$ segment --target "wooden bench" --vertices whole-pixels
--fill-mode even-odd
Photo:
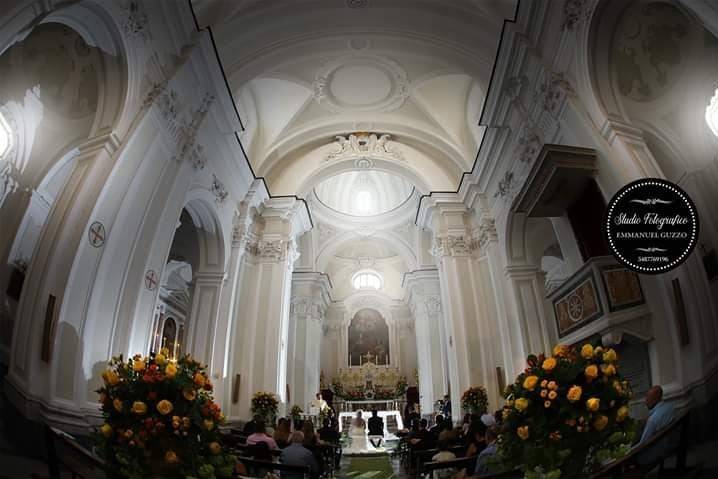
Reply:
[[[73,479],[84,478],[82,479],[105,478],[104,462],[89,450],[81,445],[74,437],[61,430],[52,427],[46,426],[46,436],[49,474],[52,479],[59,479],[64,476],[63,472],[68,471]]]
[[[633,478],[643,477],[659,466],[659,477],[675,477],[686,478],[695,477],[699,471],[687,468],[686,463],[688,440],[689,412],[687,411],[680,415],[669,425],[644,442],[636,446],[624,457],[611,462],[592,476],[592,479],[605,478]],[[676,463],[675,468],[669,469],[664,468],[664,462],[675,455]]]
[[[309,466],[298,466],[266,461],[260,461],[245,457],[238,457],[239,461],[246,467],[249,476],[254,477],[261,477],[259,476],[253,475],[253,471],[261,471],[261,476],[263,476],[269,471],[278,472],[281,476],[281,473],[301,474],[306,479],[310,478],[311,470]]]
[[[473,470],[472,466],[475,465],[478,456],[470,456],[447,461],[434,461],[421,464],[419,471],[419,476],[429,475],[433,479],[435,471],[447,469],[453,469],[457,471],[464,469],[466,469],[466,475],[469,476],[473,475]]]

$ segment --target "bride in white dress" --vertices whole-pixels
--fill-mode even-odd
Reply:
[[[367,436],[366,422],[362,417],[362,411],[357,411],[356,417],[352,421],[348,433],[348,435],[351,440],[350,446],[344,450],[344,454],[361,454],[374,451],[375,449],[370,443]]]

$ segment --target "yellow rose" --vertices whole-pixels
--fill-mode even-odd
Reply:
[[[109,369],[102,373],[102,377],[105,383],[111,386],[113,386],[119,383],[119,376],[113,370]]]
[[[105,423],[101,426],[100,431],[104,437],[109,438],[112,434],[113,431],[111,426],[109,424]]]
[[[619,422],[623,422],[629,415],[629,408],[625,406],[621,406],[617,411],[616,416],[616,421]]]
[[[584,374],[588,380],[592,380],[598,377],[598,369],[596,365],[590,365],[585,368]]]
[[[540,392],[540,397],[542,398],[546,398],[548,394],[548,390],[546,389],[542,389]]]
[[[177,372],[177,368],[174,363],[169,362],[165,368],[165,374],[167,378],[172,379],[176,376]]]
[[[170,450],[165,453],[165,457],[164,459],[166,463],[171,464],[175,464],[179,462],[179,459],[175,452]]]
[[[576,402],[580,400],[582,393],[582,388],[579,386],[573,385],[569,390],[567,394],[567,396],[568,400],[572,402]]]
[[[540,386],[540,387],[545,388],[547,387],[548,383],[549,382],[545,379],[541,381]]]
[[[167,362],[167,360],[166,356],[160,353],[155,356],[155,361],[158,365],[162,366],[163,365]]]
[[[193,378],[194,384],[200,387],[204,386],[206,380],[205,376],[200,373],[196,373]]]
[[[553,351],[553,355],[557,357],[562,357],[567,355],[569,350],[568,346],[561,344],[559,344],[554,347]]]
[[[548,394],[548,398],[551,400],[555,400],[557,396],[557,392],[555,391],[550,391]]]
[[[590,344],[585,344],[581,349],[581,356],[585,359],[589,359],[593,357],[594,353],[594,349],[592,345]]]
[[[598,415],[600,416],[597,416],[593,423],[594,428],[598,431],[602,431],[607,425],[609,420],[607,416],[603,415]]]
[[[603,374],[610,377],[616,374],[616,369],[614,365],[612,364],[604,364],[602,365],[601,366],[601,370]]]
[[[160,349],[160,354],[166,357],[170,356],[169,355],[169,349],[165,347],[164,347]]]
[[[523,440],[527,440],[529,436],[529,427],[527,426],[521,426],[517,428],[517,435]]]
[[[589,411],[594,412],[598,410],[600,406],[600,399],[596,398],[589,398],[586,402],[586,407]]]
[[[210,452],[214,455],[218,455],[221,451],[221,445],[217,442],[211,442],[208,446]]]
[[[538,377],[533,375],[525,378],[523,385],[524,388],[530,391],[534,390],[538,383]]]
[[[121,400],[117,398],[116,397],[113,401],[113,405],[114,409],[118,412],[122,412],[123,406],[123,404]]]
[[[161,400],[157,405],[156,407],[158,412],[163,415],[166,415],[172,412],[173,408],[173,406],[171,402],[165,399],[166,400]]]
[[[207,420],[207,419],[203,421],[203,425],[204,427],[207,431],[211,431],[214,427],[214,422],[211,420]]]
[[[550,372],[556,367],[557,363],[556,359],[552,357],[549,357],[543,361],[542,367],[545,371]]]
[[[529,403],[528,399],[524,398],[519,398],[514,402],[514,406],[518,411],[522,412],[527,409]]]
[[[140,415],[144,415],[147,411],[147,406],[144,402],[140,401],[134,401],[131,409],[133,413]]]
[[[145,367],[145,362],[142,358],[138,358],[133,361],[133,369],[135,372],[139,372],[144,371]]]
[[[555,381],[550,381],[548,384],[548,389],[550,390],[554,390],[558,389],[558,386]]]
[[[612,362],[617,361],[617,355],[614,349],[609,349],[603,353],[603,361],[606,362]]]
[[[193,401],[196,397],[196,392],[192,389],[184,389],[182,394],[185,399],[189,401]]]

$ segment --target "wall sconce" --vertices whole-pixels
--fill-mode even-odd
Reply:
[[[718,138],[718,87],[717,85],[714,96],[711,99],[705,113],[705,118],[706,122],[713,133]]]

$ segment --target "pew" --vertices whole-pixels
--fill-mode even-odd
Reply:
[[[89,450],[81,445],[74,437],[61,430],[46,425],[45,432],[47,446],[49,475],[53,479],[59,479],[66,476],[65,471],[69,472],[72,479],[84,479],[105,478],[104,462]]]
[[[680,415],[668,426],[643,443],[635,447],[624,457],[608,463],[600,470],[592,475],[591,479],[608,478],[635,478],[644,477],[655,468],[659,466],[659,477],[677,477],[684,478],[696,477],[698,470],[687,468],[686,461],[688,442],[689,410]],[[675,455],[676,461],[676,467],[668,470],[664,466],[664,462]]]
[[[266,461],[260,461],[245,457],[238,457],[239,461],[245,466],[248,472],[251,477],[262,477],[269,471],[278,472],[281,477],[281,473],[289,473],[294,475],[301,474],[306,479],[310,477],[310,466],[298,466],[272,462]]]
[[[419,476],[423,476],[428,475],[433,479],[435,471],[447,469],[452,469],[460,472],[462,469],[466,469],[466,475],[470,477],[473,473],[473,467],[477,459],[477,456],[470,456],[447,461],[437,461],[420,464],[419,469]]]

